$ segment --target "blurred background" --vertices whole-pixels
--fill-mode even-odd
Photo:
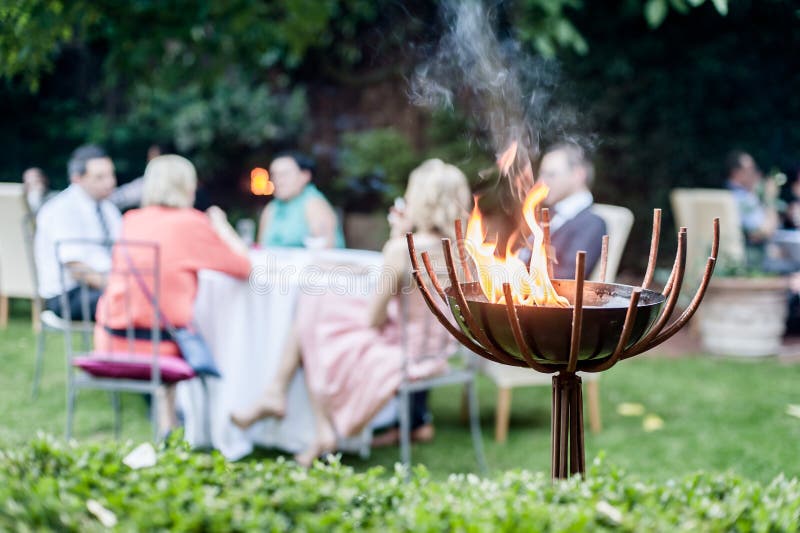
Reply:
[[[387,0],[40,1],[6,4],[0,11],[0,181],[19,181],[24,168],[41,166],[50,177],[52,188],[62,189],[66,184],[65,164],[71,149],[87,141],[105,144],[116,164],[120,184],[143,174],[148,147],[155,143],[190,157],[195,163],[209,198],[226,209],[234,220],[256,216],[267,200],[251,188],[251,170],[267,166],[276,150],[299,146],[318,160],[316,183],[345,216],[352,216],[350,233],[361,233],[362,241],[351,245],[373,247],[384,240],[386,234],[367,235],[351,228],[367,215],[380,222],[373,232],[389,231],[384,225],[386,207],[401,192],[409,171],[425,157],[440,157],[463,168],[469,178],[478,181],[478,171],[492,165],[493,155],[482,141],[485,133],[465,111],[468,106],[433,113],[410,104],[408,78],[429,54],[443,30],[437,3]],[[497,13],[499,34],[519,41],[523,52],[557,60],[559,75],[551,96],[578,113],[580,132],[593,140],[598,179],[594,190],[597,201],[629,206],[641,223],[634,226],[621,269],[641,269],[646,256],[652,207],[669,207],[668,192],[677,186],[723,186],[724,157],[734,147],[750,152],[766,173],[787,166],[800,158],[800,3],[788,0],[618,0],[613,2],[582,2],[578,0],[515,0],[489,6]],[[670,238],[662,257],[670,257]]]

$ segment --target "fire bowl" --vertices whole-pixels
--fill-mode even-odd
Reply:
[[[586,281],[583,290],[583,317],[578,360],[602,359],[611,355],[619,342],[634,286]],[[535,359],[546,364],[566,364],[569,360],[573,311],[572,307],[541,307],[516,305],[516,309],[523,335]],[[524,366],[524,360],[515,341],[504,304],[493,304],[486,299],[478,282],[461,283],[462,291],[472,314],[491,342],[508,354],[518,358]],[[626,349],[643,337],[654,323],[666,299],[661,293],[643,289],[639,300],[634,324]],[[453,287],[444,289],[452,312],[461,330],[475,341],[459,309]],[[558,293],[574,304],[576,280],[552,280],[553,286]]]

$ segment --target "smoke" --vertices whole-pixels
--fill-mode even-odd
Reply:
[[[510,165],[507,173],[516,194],[521,197],[531,188],[534,179],[530,161],[538,158],[544,133],[551,139],[576,140],[575,136],[566,132],[576,124],[576,114],[565,107],[555,104],[552,97],[559,83],[559,70],[557,62],[525,54],[518,43],[511,39],[499,40],[495,30],[495,12],[487,10],[479,0],[445,0],[442,5],[442,15],[446,33],[440,40],[434,54],[416,69],[411,81],[411,97],[413,102],[423,107],[452,109],[463,103],[484,128],[497,157],[516,145],[516,153],[510,152]]]

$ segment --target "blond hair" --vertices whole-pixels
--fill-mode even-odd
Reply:
[[[456,219],[464,216],[469,208],[471,197],[467,179],[461,170],[438,159],[428,159],[410,173],[405,196],[408,204],[407,215],[415,231],[434,231],[447,236],[453,237],[453,224]]]
[[[153,158],[148,164],[145,170],[142,197],[142,207],[154,205],[181,208],[192,207],[197,186],[197,177],[194,165],[186,158],[176,155],[164,155]]]

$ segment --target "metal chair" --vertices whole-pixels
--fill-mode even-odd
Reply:
[[[479,469],[483,474],[487,471],[479,419],[479,409],[476,385],[477,370],[476,357],[464,349],[456,348],[450,336],[440,325],[430,318],[430,314],[417,288],[400,294],[401,318],[401,342],[405,356],[403,380],[398,390],[401,460],[404,465],[411,466],[411,422],[410,418],[411,394],[420,391],[449,386],[463,385],[473,445]],[[422,359],[445,359],[448,363],[448,369],[443,373],[427,378],[412,380],[408,373],[410,349],[410,342],[423,339],[425,343]],[[410,339],[409,328],[415,312],[421,314],[425,329],[419,339]]]
[[[124,350],[110,340],[108,348],[95,346],[91,352],[80,352],[74,348],[73,326],[66,294],[62,295],[67,369],[67,406],[66,437],[71,439],[76,397],[80,389],[96,389],[110,391],[114,415],[114,432],[118,437],[121,427],[119,392],[151,394],[151,415],[154,440],[158,440],[158,418],[160,398],[159,393],[166,392],[165,386],[195,376],[190,367],[179,357],[159,357],[159,345],[162,339],[161,322],[159,311],[160,283],[160,252],[158,244],[138,241],[119,241],[113,244],[80,239],[62,241],[56,244],[56,252],[61,271],[62,287],[69,268],[62,260],[64,249],[69,246],[113,246],[114,254],[129,253],[121,248],[132,251],[137,250],[138,264],[131,262],[129,266],[114,263],[108,275],[109,281],[119,278],[125,283],[126,291],[122,302],[115,302],[110,298],[101,298],[98,316],[113,311],[113,306],[118,305],[124,306],[126,321],[124,328],[117,328],[118,332],[124,330]],[[136,326],[131,311],[131,291],[140,291],[136,276],[149,285],[152,293],[150,299],[153,316],[151,326],[143,329]],[[88,290],[86,283],[79,283],[83,317],[90,317]],[[137,340],[151,342],[152,355],[135,352],[134,347]],[[91,329],[91,322],[85,318],[80,323],[83,329]],[[148,260],[142,261],[141,256],[146,256]]]
[[[401,345],[404,356],[403,369],[403,378],[392,404],[385,406],[358,435],[338,441],[337,450],[356,453],[368,459],[374,428],[396,420],[399,424],[401,461],[406,467],[411,465],[411,395],[417,392],[441,387],[463,385],[467,410],[476,458],[480,471],[485,474],[486,466],[479,420],[479,412],[476,386],[477,366],[477,357],[465,350],[458,348],[444,329],[432,319],[423,299],[411,281],[399,293]],[[445,360],[450,364],[445,372],[423,379],[412,379],[408,371],[410,360],[410,342],[423,338],[426,343],[420,360],[430,359]],[[369,287],[370,292],[376,288],[370,271],[352,274],[356,283],[366,283],[361,287]],[[415,340],[409,337],[409,324],[416,319],[423,324],[425,329]],[[437,251],[428,250],[434,256],[442,255]]]
[[[67,325],[65,320],[52,311],[42,308],[42,300],[39,296],[39,280],[34,251],[35,217],[32,213],[27,213],[23,217],[21,222],[27,259],[31,278],[33,282],[35,295],[32,301],[34,320],[34,329],[37,333],[34,373],[32,388],[32,398],[36,399],[38,395],[47,336],[50,333],[64,333]],[[80,331],[83,342],[82,347],[85,352],[91,349],[91,334],[93,327],[93,322],[88,329],[78,322],[74,322],[71,326],[73,331]]]

